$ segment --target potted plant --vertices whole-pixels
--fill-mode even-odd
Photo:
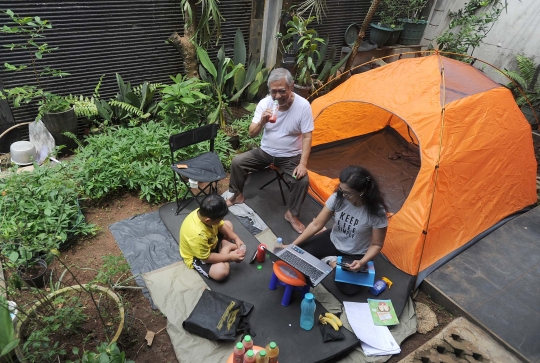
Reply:
[[[27,104],[33,101],[38,101],[39,109],[36,121],[42,118],[54,138],[57,145],[65,145],[67,142],[69,147],[74,147],[75,143],[68,142],[69,138],[62,138],[64,132],[77,133],[77,119],[71,105],[64,99],[45,90],[45,78],[50,77],[63,77],[69,75],[68,73],[39,64],[45,55],[57,49],[49,47],[44,41],[45,37],[42,33],[46,30],[53,28],[50,22],[37,16],[33,17],[20,17],[9,9],[3,12],[10,17],[12,25],[5,25],[0,29],[2,33],[14,35],[19,42],[6,45],[11,51],[17,49],[28,55],[30,63],[26,64],[13,65],[8,63],[4,63],[5,69],[9,71],[20,72],[28,68],[32,71],[35,81],[35,85],[24,85],[0,91],[0,98],[7,99],[12,102],[14,107],[18,107],[22,104]]]
[[[422,19],[421,14],[427,3],[427,0],[407,0],[404,6],[407,16],[406,18],[401,19],[403,25],[403,29],[398,40],[398,43],[404,45],[419,45],[422,38],[423,33],[428,23],[428,21]]]
[[[312,87],[313,81],[311,75],[316,73],[317,69],[316,64],[316,59],[321,59],[321,55],[319,51],[319,46],[324,43],[324,39],[318,37],[316,30],[307,28],[316,17],[305,19],[295,15],[292,20],[287,23],[288,28],[287,33],[283,38],[285,40],[298,36],[298,52],[295,59],[296,63],[294,76],[295,82],[295,92],[307,99]]]
[[[540,64],[535,64],[534,59],[523,54],[517,54],[516,59],[518,67],[518,71],[510,71],[506,69],[502,72],[512,80],[507,86],[512,92],[518,105],[533,129],[538,127],[538,118],[540,118],[540,84],[538,84],[538,78],[540,74]]]
[[[380,16],[380,21],[377,23],[371,23],[370,40],[379,46],[386,45],[395,45],[403,28],[400,20],[399,20],[403,12],[403,7],[400,2],[393,0],[383,0],[381,10],[376,14]]]
[[[297,41],[296,43],[292,37],[284,41],[282,32],[278,32],[275,36],[279,43],[278,49],[282,56],[281,65],[284,68],[288,70],[291,74],[295,74],[295,68],[296,62],[295,60],[297,52]]]

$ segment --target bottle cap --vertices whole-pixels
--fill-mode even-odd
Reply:
[[[261,270],[262,268],[261,264],[260,266],[259,264],[257,267],[258,270]]]
[[[266,352],[265,350],[261,350],[260,349],[259,354],[261,357],[265,357],[266,356]]]
[[[247,342],[250,342],[252,338],[251,337],[250,335],[246,335],[243,340]]]
[[[240,342],[239,341],[236,345],[237,350],[238,349],[242,349],[243,348],[243,344]]]
[[[250,358],[254,356],[254,351],[250,349],[250,350],[247,351],[246,355],[250,357]]]
[[[309,300],[313,300],[314,299],[314,295],[311,293],[306,293],[305,295],[305,299]]]
[[[282,243],[282,238],[278,237],[277,239],[277,243]]]
[[[274,342],[270,342],[269,346],[271,349],[275,349],[277,346],[278,345]]]

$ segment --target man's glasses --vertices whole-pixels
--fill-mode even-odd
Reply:
[[[289,91],[285,89],[281,89],[279,90],[270,90],[270,94],[274,96],[278,94],[278,93],[283,96],[287,94],[288,92]]]
[[[338,193],[341,194],[344,198],[349,199],[355,195],[359,193],[360,192],[350,193],[345,192],[340,188],[338,188]],[[362,194],[363,196],[363,193]]]

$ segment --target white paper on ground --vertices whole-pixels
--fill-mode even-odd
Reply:
[[[344,301],[343,304],[350,324],[354,332],[358,339],[372,347],[381,350],[389,352],[399,349],[399,346],[386,326],[376,326],[374,323],[367,303],[362,303],[348,302]]]
[[[372,347],[366,343],[362,342],[361,341],[361,346],[363,351],[366,356],[374,356],[385,355],[398,354],[402,351],[399,347],[397,349],[389,351],[377,349],[377,348]]]

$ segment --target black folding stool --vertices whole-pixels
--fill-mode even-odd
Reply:
[[[284,206],[288,205],[287,204],[285,199],[283,190],[282,186],[282,182],[286,185],[289,191],[290,191],[290,187],[289,183],[283,178],[284,172],[280,172],[278,167],[277,167],[272,163],[266,168],[268,168],[275,171],[276,175],[274,178],[259,188],[260,191],[273,182],[277,180],[279,185],[280,190]]]

